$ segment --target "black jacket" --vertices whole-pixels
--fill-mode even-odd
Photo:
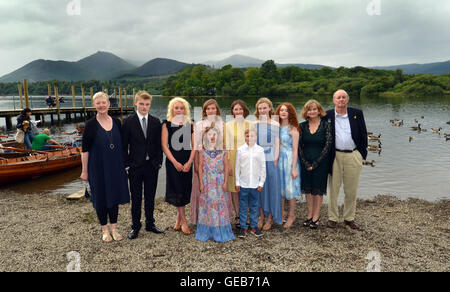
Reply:
[[[350,123],[352,138],[356,145],[357,149],[361,154],[364,160],[367,158],[367,154],[368,140],[367,131],[363,111],[359,109],[348,107],[347,111],[348,113]],[[327,111],[326,119],[330,122],[331,126],[331,131],[333,139],[333,144],[330,157],[331,161],[330,174],[332,171],[332,165],[334,161],[336,153],[335,140],[335,108]]]
[[[24,130],[23,126],[23,122],[26,121],[30,122],[29,126],[26,131],[27,132],[31,132],[31,120],[28,116],[20,115],[17,118],[17,129]]]
[[[122,129],[122,142],[125,165],[125,167],[129,167],[134,168],[143,166],[145,164],[147,155],[149,156],[151,164],[157,169],[161,167],[163,158],[163,154],[161,144],[161,123],[159,119],[148,114],[147,133],[147,139],[145,138],[139,118],[136,112],[130,116],[123,122]]]

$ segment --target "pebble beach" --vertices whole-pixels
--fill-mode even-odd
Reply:
[[[138,239],[132,241],[125,239],[121,242],[103,243],[95,212],[90,202],[84,198],[78,201],[67,201],[64,195],[24,195],[12,193],[1,193],[0,201],[0,271],[65,272],[69,264],[68,253],[75,252],[80,255],[80,267],[82,272],[97,271],[203,272],[264,272],[367,271],[374,267],[373,261],[377,259],[378,270],[399,272],[414,271],[450,271],[450,199],[431,202],[416,199],[400,200],[392,196],[378,196],[371,200],[358,200],[356,222],[363,228],[358,231],[352,230],[340,223],[337,229],[326,228],[327,205],[323,205],[319,230],[305,229],[302,225],[306,212],[306,204],[302,202],[297,203],[295,225],[287,231],[277,225],[260,238],[249,235],[244,239],[236,238],[233,242],[217,243],[210,241],[205,243],[195,240],[195,225],[189,224],[193,234],[185,235],[172,229],[177,211],[159,198],[155,204],[156,225],[166,232],[161,236],[141,230]],[[120,206],[119,230],[125,238],[131,225],[130,205]]]

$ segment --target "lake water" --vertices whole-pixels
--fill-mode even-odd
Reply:
[[[443,134],[450,133],[450,125],[445,124],[450,120],[450,98],[403,98],[393,99],[379,98],[375,100],[367,99],[351,99],[350,106],[363,109],[368,130],[377,135],[381,133],[382,149],[381,153],[369,153],[367,161],[375,160],[375,167],[364,166],[360,179],[359,198],[369,199],[379,194],[391,194],[403,199],[411,197],[433,201],[444,198],[450,198],[450,141],[446,141]],[[35,193],[71,194],[83,188],[84,184],[78,178],[81,170],[75,169],[33,180],[2,187],[0,191],[13,191],[26,194]],[[166,115],[167,107],[170,98],[155,96],[152,105],[151,114],[163,119]],[[293,103],[299,114],[308,97],[289,97],[272,99],[275,107],[286,100]],[[20,105],[17,97],[0,97],[0,109],[11,109]],[[61,130],[73,131],[75,124],[65,124],[62,129],[53,127],[53,137],[61,141],[69,141],[70,137],[59,134]],[[230,113],[230,105],[234,98],[217,98],[224,116]],[[157,194],[161,197],[165,195],[165,172],[164,167],[160,172]],[[334,108],[330,97],[317,98],[326,109]],[[33,107],[45,107],[44,97],[34,97],[32,101]],[[188,100],[193,107],[201,107],[206,98],[192,98]],[[415,119],[428,131],[419,133],[412,131],[410,126],[416,126]],[[390,122],[391,118],[405,121],[403,127],[393,127]],[[246,98],[245,100],[253,113],[257,98]],[[66,102],[63,107],[72,106],[72,97],[66,97]],[[431,128],[436,129],[442,127],[441,135],[432,133]],[[81,99],[77,96],[77,105],[81,106]],[[1,118],[0,126],[5,126],[5,121]],[[413,137],[411,143],[408,137]]]

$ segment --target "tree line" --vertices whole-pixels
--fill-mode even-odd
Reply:
[[[369,97],[377,96],[381,94],[402,95],[415,95],[419,96],[428,95],[439,96],[450,93],[450,74],[440,75],[421,74],[413,75],[404,74],[400,68],[395,71],[372,69],[359,66],[352,68],[340,67],[336,69],[325,67],[318,69],[303,69],[297,66],[278,68],[273,60],[268,60],[259,68],[234,68],[230,65],[214,71],[209,67],[201,65],[186,68],[183,72],[168,78],[163,94],[170,96],[178,95],[187,96],[268,96],[273,97],[291,95],[330,95],[338,89],[344,89],[353,95]]]
[[[127,90],[127,94],[131,94],[134,88],[143,89],[153,94],[162,94],[168,96],[264,96],[275,97],[293,95],[330,95],[338,89],[344,89],[354,96],[370,97],[385,96],[441,96],[450,94],[450,74],[437,75],[425,74],[404,74],[400,68],[395,71],[375,69],[371,69],[359,66],[352,68],[341,67],[334,69],[327,67],[319,69],[304,69],[297,66],[277,67],[274,61],[270,60],[264,63],[258,68],[234,68],[230,65],[217,69],[202,65],[189,66],[181,73],[165,78],[124,79],[109,81],[101,81],[95,80],[83,82],[50,81],[29,83],[29,95],[48,95],[48,85],[58,84],[60,95],[71,95],[71,86],[75,85],[76,95],[81,95],[81,84],[85,85],[85,94],[89,93],[91,86],[95,92],[100,91],[103,87],[109,89],[109,94],[113,93],[114,88],[122,87]],[[17,83],[0,83],[0,95],[18,95]]]

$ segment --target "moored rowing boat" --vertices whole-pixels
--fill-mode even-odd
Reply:
[[[14,158],[0,158],[0,185],[37,177],[59,171],[80,166],[81,164],[81,148],[69,147],[67,149],[40,153],[32,152],[26,156]]]

